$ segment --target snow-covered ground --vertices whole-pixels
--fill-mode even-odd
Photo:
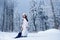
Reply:
[[[42,31],[41,31],[37,33],[30,33],[29,32],[28,37],[23,38],[19,38],[15,39],[14,37],[19,33],[15,33],[9,32],[11,33],[7,32],[0,32],[0,40],[60,40],[60,30],[54,29],[48,29],[50,30]]]

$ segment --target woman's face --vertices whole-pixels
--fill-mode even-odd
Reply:
[[[23,18],[25,18],[25,15],[23,15]]]

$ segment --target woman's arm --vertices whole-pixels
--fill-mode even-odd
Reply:
[[[23,31],[23,27],[21,27],[22,32]]]

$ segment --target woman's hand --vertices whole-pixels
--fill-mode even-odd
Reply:
[[[23,30],[23,28],[21,27],[22,32]]]

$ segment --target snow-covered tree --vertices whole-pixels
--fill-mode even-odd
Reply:
[[[47,21],[48,17],[49,16],[45,15],[44,6],[45,5],[43,0],[41,0],[38,5],[39,5],[38,8],[37,12],[38,10],[37,15],[37,20],[35,21],[39,22],[37,24],[39,32],[40,30],[44,30],[48,29],[47,25]]]
[[[59,7],[59,1],[58,4],[57,3],[56,0],[50,0],[51,3],[51,6],[52,6],[52,12],[54,17],[54,28],[58,29],[60,24],[60,21],[59,21],[60,18],[59,18],[60,16],[59,16],[60,14],[59,14],[59,11],[60,9],[56,7]],[[57,5],[56,4],[57,4]]]
[[[31,30],[36,31],[37,31],[36,27],[37,27],[35,23],[37,14],[37,2],[34,0],[32,0],[31,3],[30,12],[29,12],[31,15],[30,20],[31,18],[30,22],[30,26],[34,29]]]
[[[4,4],[3,15],[3,22],[2,27],[2,31],[13,31],[13,14],[14,4],[12,0],[4,0]]]

